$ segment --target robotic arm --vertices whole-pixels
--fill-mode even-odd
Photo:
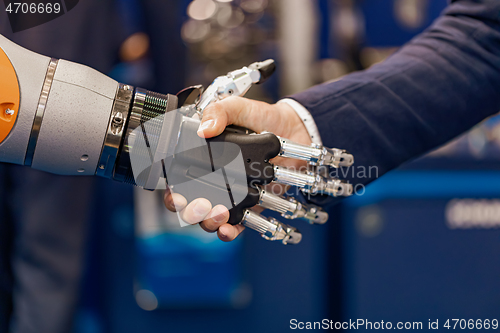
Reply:
[[[310,194],[324,193],[333,196],[347,196],[352,194],[352,186],[338,179],[331,179],[323,175],[322,170],[353,165],[353,156],[341,149],[329,149],[318,145],[304,146],[269,133],[256,134],[244,128],[229,127],[220,136],[205,140],[196,135],[199,123],[194,114],[202,115],[208,105],[226,97],[244,95],[252,85],[262,83],[274,72],[274,62],[270,60],[245,67],[218,78],[204,91],[200,86],[185,89],[176,96],[161,94],[119,83],[91,68],[63,60],[53,59],[25,50],[0,35],[0,161],[29,166],[35,169],[62,175],[95,175],[136,185],[149,190],[156,189],[161,181],[190,200],[200,197],[211,198],[212,193],[224,193],[230,200],[224,204],[230,208],[230,224],[240,223],[257,231],[270,240],[280,240],[284,243],[298,243],[302,237],[297,230],[274,219],[268,219],[248,209],[257,204],[280,213],[287,219],[301,218],[313,223],[325,223],[329,216],[318,207],[304,204],[293,198],[283,198],[266,191],[263,186],[272,182],[295,186]],[[299,159],[307,162],[310,168],[304,173],[273,165],[268,161],[277,156]],[[207,174],[216,174],[220,171],[223,186],[207,179]],[[184,185],[193,181],[204,185],[194,190]],[[236,156],[242,157],[243,164],[235,165]]]

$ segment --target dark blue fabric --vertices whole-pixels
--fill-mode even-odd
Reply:
[[[292,96],[309,110],[315,119],[325,146],[348,149],[355,156],[354,175],[349,171],[348,179],[353,182],[367,184],[378,176],[373,168],[371,177],[363,177],[362,168],[377,167],[379,176],[420,155],[443,144],[467,130],[485,118],[500,111],[500,0],[460,0],[452,2],[428,30],[415,38],[384,62],[364,71],[351,74],[338,81],[322,84]]]

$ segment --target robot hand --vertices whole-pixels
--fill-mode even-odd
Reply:
[[[268,219],[249,209],[256,205],[278,212],[286,219],[302,219],[314,224],[324,224],[328,219],[328,215],[318,207],[302,203],[292,197],[284,198],[265,190],[264,186],[272,182],[294,186],[307,194],[327,194],[333,196],[348,196],[352,194],[352,185],[337,179],[329,179],[327,169],[353,165],[353,156],[343,150],[326,148],[318,145],[302,145],[269,133],[256,134],[245,128],[229,126],[220,136],[206,140],[207,146],[206,152],[200,149],[186,154],[176,154],[167,177],[171,190],[183,195],[189,201],[202,197],[208,198],[212,203],[219,202],[217,191],[230,194],[229,204],[224,205],[231,207],[229,223],[243,225],[257,231],[267,240],[280,240],[285,244],[297,244],[302,236],[296,229],[272,218]],[[202,115],[207,106],[226,97],[245,94],[252,84],[260,84],[274,72],[274,61],[268,60],[261,63],[256,63],[218,78],[203,92],[200,86],[185,89],[178,95],[180,101],[184,101],[183,114],[190,116],[194,114]],[[214,186],[216,180],[209,181],[210,185],[205,192],[200,186],[181,187],[192,179],[183,175],[198,173],[190,169],[206,169],[202,174],[206,175],[212,170],[224,170],[222,186]],[[306,173],[274,165],[268,161],[276,157],[293,158],[306,161],[308,166]],[[177,145],[185,152],[193,146],[185,143],[197,135],[198,122],[189,122],[192,126],[184,122]],[[237,153],[240,153],[245,165],[232,165]],[[238,170],[244,170],[246,174],[238,176]],[[238,148],[232,150],[231,143]]]

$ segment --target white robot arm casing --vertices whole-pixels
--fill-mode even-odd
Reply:
[[[25,49],[0,36],[0,47],[11,61],[18,78],[21,99],[17,122],[9,135],[0,145],[0,161],[18,164],[27,164],[36,169],[63,175],[94,175],[96,170],[106,134],[111,112],[119,83],[89,67],[63,60],[54,60]],[[41,96],[44,89],[48,94],[45,102]],[[37,117],[40,122],[37,127]]]
[[[63,175],[94,175],[96,170],[106,134],[111,112],[118,86],[118,82],[88,67],[59,59],[47,102],[32,164],[33,168]]]

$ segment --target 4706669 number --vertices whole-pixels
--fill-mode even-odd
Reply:
[[[26,14],[30,13],[31,14],[50,14],[54,13],[57,14],[61,12],[61,3],[38,3],[34,2],[28,3],[19,3],[9,3],[6,8],[6,12],[10,14],[14,13],[15,14],[21,13]]]
[[[497,330],[499,327],[499,323],[498,319],[483,319],[485,320],[477,319],[478,320],[471,319],[467,320],[463,319],[448,319],[443,326],[448,329],[464,329],[473,330],[473,329],[477,330],[486,329],[486,330],[490,329]]]

